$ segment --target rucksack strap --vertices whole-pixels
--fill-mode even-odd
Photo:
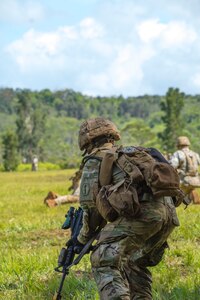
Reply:
[[[102,160],[101,166],[100,167],[99,180],[100,186],[110,185],[112,176],[112,171],[113,165],[117,158],[117,152],[116,154],[117,149],[118,148],[114,147],[105,152],[101,152]]]

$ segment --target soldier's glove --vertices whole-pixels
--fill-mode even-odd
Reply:
[[[68,246],[73,245],[73,247],[74,253],[79,254],[81,252],[85,245],[81,243],[76,239],[78,238],[73,238],[71,239],[67,242],[67,244]]]
[[[77,255],[78,254],[81,252],[85,245],[81,243],[76,239],[76,241],[74,245],[74,251]]]

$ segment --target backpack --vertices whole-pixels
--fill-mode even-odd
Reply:
[[[133,147],[115,147],[105,152],[104,152],[100,168],[99,181],[101,188],[96,198],[96,202],[97,208],[102,216],[108,221],[113,221],[116,217],[115,215],[117,210],[118,215],[127,217],[127,218],[138,215],[140,211],[140,200],[145,192],[150,193],[154,199],[166,196],[171,196],[176,207],[182,203],[184,195],[179,186],[179,177],[177,172],[168,162],[157,149],[153,148]],[[114,162],[125,174],[125,179],[114,185],[111,184],[112,169]],[[105,208],[105,202],[106,203],[107,211]]]
[[[183,182],[185,186],[189,186],[193,188],[199,188],[200,186],[200,178],[198,174],[198,164],[197,159],[194,152],[190,151],[193,155],[191,155],[185,151],[183,150],[182,150],[185,156],[186,160],[186,171],[185,175],[183,179]]]
[[[116,163],[116,164],[129,175],[130,179],[134,182],[140,183],[144,181],[147,186],[150,190],[154,198],[158,198],[164,196],[178,197],[182,195],[179,185],[180,180],[177,172],[167,161],[157,149],[153,148],[131,147],[130,146],[127,152],[126,148],[117,150],[119,154]]]

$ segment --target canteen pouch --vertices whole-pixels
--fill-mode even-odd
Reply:
[[[115,221],[117,219],[118,215],[117,211],[112,207],[108,200],[109,191],[110,185],[106,186],[104,186],[102,187],[97,195],[96,200],[96,206],[100,214],[106,221],[111,222]]]
[[[120,187],[115,188],[115,186],[111,186],[109,189],[109,193],[108,200],[110,204],[117,213],[121,216],[128,218],[130,218],[137,215],[140,211],[140,206],[136,189],[130,185],[127,189],[124,183],[123,185],[119,186]]]

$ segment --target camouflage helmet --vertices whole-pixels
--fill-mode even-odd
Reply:
[[[177,138],[177,144],[178,148],[180,146],[189,146],[190,145],[190,141],[189,141],[188,137],[184,136],[181,136]]]
[[[118,130],[114,123],[102,117],[98,117],[96,118],[87,120],[81,124],[79,132],[79,137],[78,142],[80,150],[82,150],[86,149],[91,142],[98,137],[103,137],[103,136],[114,139],[115,141],[120,140],[120,135]]]

